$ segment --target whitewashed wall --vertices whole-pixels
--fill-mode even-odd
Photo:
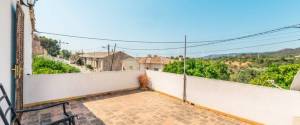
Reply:
[[[14,44],[15,38],[14,40],[15,34],[14,26],[15,24],[15,13],[16,7],[15,5],[16,1],[14,0],[0,0],[0,51],[0,58],[1,56],[0,63],[0,83],[2,83],[7,93],[9,98],[12,99],[11,97],[13,86],[12,87],[13,83],[12,77],[13,79],[11,68],[13,64],[14,56],[13,58],[14,52],[13,53],[14,48]],[[2,109],[6,109],[7,105],[2,102],[0,105]],[[1,118],[0,121],[0,125],[4,124]],[[7,117],[8,118],[10,117],[10,113]]]
[[[110,72],[86,73],[78,73],[64,74],[42,75],[33,75],[25,76],[24,83],[24,103],[27,104],[38,102],[46,101],[65,98],[72,97],[81,96],[106,92],[119,90],[126,89],[136,88],[139,86],[138,81],[138,76],[145,72],[135,71],[125,71],[123,72],[114,71]]]
[[[14,16],[15,11],[15,7],[16,7],[11,0],[1,0],[0,3],[0,15],[1,19],[0,24],[0,55],[1,59],[0,64],[0,81],[4,86],[8,93],[10,98],[11,92],[12,80],[12,71],[11,71],[13,60],[13,52],[14,48],[13,47],[15,34],[14,26],[15,14]]]
[[[150,84],[151,88],[158,91],[163,92],[170,95],[175,97],[182,98],[183,96],[183,76],[181,75],[169,73],[160,72],[156,71],[148,70],[146,72],[150,80]]]
[[[230,114],[252,120],[262,123],[270,125],[292,125],[293,119],[296,117],[300,117],[300,92],[298,91],[280,90],[280,89],[257,86],[240,83],[209,79],[187,76],[187,100],[199,105],[207,107]],[[183,75],[179,75],[161,72],[151,71],[147,71],[147,74],[151,81],[153,88],[154,89],[177,97],[182,98]]]

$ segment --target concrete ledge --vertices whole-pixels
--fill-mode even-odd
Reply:
[[[121,93],[123,92],[136,90],[139,88],[129,88],[131,89],[127,89],[112,91],[100,93],[90,94],[89,95],[77,96],[65,98],[50,100],[38,102],[26,104],[24,106],[25,110],[26,108],[30,108],[44,105],[50,104],[57,103],[65,101],[74,101],[86,99],[95,97],[99,96],[103,96],[107,95]]]

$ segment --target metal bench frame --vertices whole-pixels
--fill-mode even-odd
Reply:
[[[64,118],[53,122],[48,125],[57,125],[61,123],[62,123],[65,125],[75,125],[75,117],[77,117],[78,116],[71,114],[73,113],[67,113],[66,109],[66,105],[70,105],[69,104],[68,102],[63,102],[55,104],[45,106],[41,107],[28,109],[16,110],[14,106],[10,101],[4,88],[2,84],[0,82],[0,89],[2,93],[2,97],[1,95],[0,100],[1,103],[4,99],[8,105],[8,108],[4,110],[0,106],[0,115],[5,125],[10,125],[10,123],[15,123],[15,125],[21,125],[20,119],[17,116],[18,113],[24,113],[29,112],[42,110],[54,107],[62,106],[63,114],[65,116]],[[10,111],[11,113],[11,119],[10,121],[7,117]]]

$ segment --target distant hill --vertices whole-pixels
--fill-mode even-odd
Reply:
[[[211,58],[228,57],[233,57],[244,56],[246,57],[257,56],[257,54],[259,54],[263,56],[281,57],[286,56],[296,56],[300,55],[300,48],[290,49],[292,48],[288,48],[284,49],[276,51],[269,52],[255,53],[236,53],[222,54],[218,54],[206,56],[203,58]]]
[[[271,56],[278,56],[278,57],[290,55],[291,56],[296,56],[300,55],[300,48],[291,49],[287,48],[288,49],[284,49],[277,51],[271,52],[267,52],[263,53],[263,54]]]

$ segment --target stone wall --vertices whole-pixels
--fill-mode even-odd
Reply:
[[[129,55],[123,52],[118,52],[114,54],[114,57],[113,56],[113,55],[110,55],[104,58],[103,61],[103,71],[109,71],[111,70],[112,58],[114,58],[112,69],[112,71],[121,71],[122,69],[122,61],[128,58],[134,58]]]

